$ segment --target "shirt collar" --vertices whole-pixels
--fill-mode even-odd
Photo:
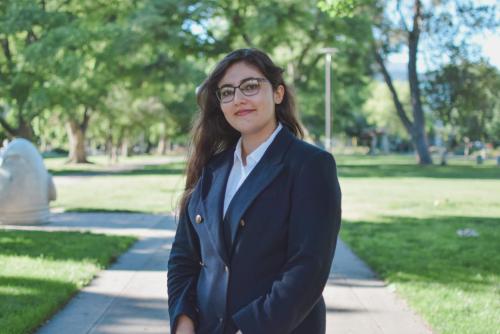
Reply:
[[[258,163],[264,154],[267,149],[273,141],[276,136],[282,128],[281,122],[278,122],[278,125],[271,135],[251,153],[247,157],[247,166],[252,166]],[[242,139],[240,137],[237,143],[236,148],[234,152],[234,159],[238,161],[242,164],[241,149],[241,143]]]

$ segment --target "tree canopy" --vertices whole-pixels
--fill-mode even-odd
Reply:
[[[388,127],[395,131],[405,130],[413,142],[422,163],[429,163],[426,114],[422,102],[445,122],[461,127],[465,124],[443,111],[460,102],[441,99],[434,94],[459,76],[475,76],[469,65],[467,71],[446,69],[444,65],[463,59],[477,63],[477,50],[470,42],[471,34],[498,26],[493,5],[478,5],[470,0],[439,0],[431,5],[424,1],[376,0],[270,1],[254,0],[223,1],[151,0],[144,1],[122,0],[101,1],[85,0],[4,0],[0,5],[0,137],[22,136],[45,145],[63,145],[69,149],[71,160],[86,162],[86,146],[105,147],[107,151],[130,152],[130,146],[140,142],[150,148],[157,145],[160,152],[172,142],[186,142],[193,118],[197,112],[195,91],[217,60],[235,48],[256,47],[268,52],[285,71],[285,78],[298,97],[299,114],[313,140],[320,141],[324,126],[324,55],[320,49],[327,47],[334,48],[332,71],[333,128],[335,133],[347,136],[360,136],[367,126],[384,123],[380,117],[387,118],[388,107],[370,98],[378,88],[371,84],[374,70],[382,73],[394,105],[392,112],[401,120],[401,127]],[[408,89],[398,88],[386,67],[389,55],[402,50],[408,51]],[[418,59],[432,60],[433,73],[422,77],[417,70]],[[485,140],[494,138],[496,112],[485,111],[490,128]],[[483,110],[493,106],[474,99],[474,107]],[[410,96],[407,104],[400,91],[407,91]],[[487,87],[477,96],[490,96]],[[483,84],[493,85],[493,79]]]

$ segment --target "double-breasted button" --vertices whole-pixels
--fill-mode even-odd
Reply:
[[[242,219],[241,219],[239,224],[240,224],[241,227],[244,227],[246,224],[244,220]]]
[[[198,214],[197,216],[196,214],[195,221],[197,224],[201,224],[203,222],[203,218],[202,216]]]
[[[225,272],[229,272],[229,270],[228,266],[225,266],[224,268]]]

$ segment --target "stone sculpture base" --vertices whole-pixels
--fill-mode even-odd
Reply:
[[[49,202],[56,199],[56,190],[51,176],[45,167],[42,157],[34,145],[30,142],[21,138],[16,138],[0,151],[0,224],[9,225],[25,225],[42,224],[48,221],[50,216],[49,207]]]

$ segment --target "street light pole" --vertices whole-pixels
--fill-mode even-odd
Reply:
[[[331,65],[332,55],[335,51],[335,48],[324,48],[319,51],[325,54],[325,148],[329,153],[332,147],[331,128],[332,121],[331,100]]]

